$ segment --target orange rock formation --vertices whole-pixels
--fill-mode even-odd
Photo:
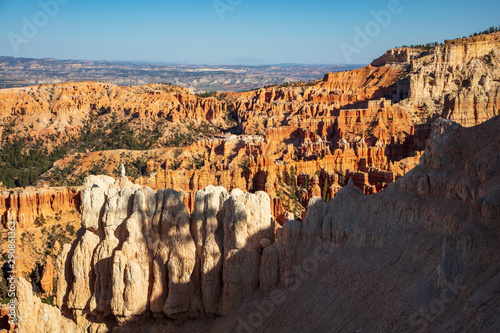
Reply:
[[[446,42],[430,51],[406,48],[392,49],[365,68],[348,72],[330,73],[316,83],[272,87],[249,92],[220,94],[215,98],[201,98],[190,94],[187,89],[166,85],[150,85],[138,87],[125,87],[93,82],[37,86],[0,91],[0,119],[12,129],[7,134],[30,128],[28,136],[46,139],[54,145],[72,137],[77,139],[90,112],[107,121],[111,112],[128,121],[139,130],[161,121],[165,122],[162,135],[167,137],[173,125],[188,121],[206,122],[226,130],[231,127],[240,135],[225,135],[200,139],[179,153],[175,149],[161,148],[146,152],[127,152],[128,156],[147,158],[147,174],[136,181],[156,189],[171,187],[186,193],[184,200],[189,209],[193,209],[194,193],[210,184],[252,191],[263,190],[272,196],[273,210],[278,221],[286,220],[284,209],[277,195],[285,176],[293,165],[297,175],[302,173],[308,180],[304,202],[326,186],[331,197],[341,185],[327,174],[332,173],[350,179],[367,194],[378,192],[417,164],[429,132],[429,122],[438,117],[450,118],[465,126],[475,125],[498,114],[500,90],[498,66],[500,35],[496,34]],[[68,177],[74,180],[100,160],[105,161],[105,169],[110,175],[122,163],[127,161],[123,151],[98,153],[91,152],[78,159],[73,155],[59,161],[49,174],[70,166],[75,167]],[[31,224],[36,216],[33,208],[24,208],[27,203],[20,202],[23,218],[14,217],[22,223],[24,217]],[[0,196],[0,214],[5,215],[2,205]],[[490,63],[484,58],[491,55]],[[181,166],[172,167],[174,161]],[[316,174],[318,185],[313,182]]]
[[[7,190],[0,192],[0,214],[4,227],[7,221],[17,221],[19,229],[28,229],[34,227],[35,223],[42,215],[45,217],[60,215],[71,215],[70,211],[80,211],[80,190],[76,188],[27,188],[21,189]]]

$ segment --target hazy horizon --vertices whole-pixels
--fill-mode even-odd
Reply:
[[[179,61],[178,62],[160,61],[150,60],[132,59],[128,60],[120,59],[115,60],[101,59],[77,59],[69,58],[65,59],[61,58],[47,57],[40,58],[34,57],[27,57],[7,55],[0,54],[0,58],[5,57],[12,57],[18,59],[50,60],[65,61],[84,61],[101,62],[124,63],[130,63],[154,65],[163,65],[196,66],[244,66],[249,67],[282,66],[286,65],[293,66],[306,66],[311,67],[334,66],[364,66],[369,64],[367,63],[356,63],[352,64],[344,63],[316,63],[312,64],[308,63],[271,63],[265,62],[263,59],[255,58],[250,59],[260,60],[264,63],[259,64],[243,63],[235,62],[243,57],[228,60],[228,61],[218,63],[186,62],[188,61],[183,62]]]
[[[122,1],[32,0],[21,2],[2,0],[0,4],[0,55],[41,59],[45,58],[85,60],[131,61],[135,62],[222,65],[239,58],[255,58],[266,64],[368,64],[388,49],[405,44],[419,44],[461,37],[499,24],[497,16],[500,8],[498,1],[487,0],[480,3],[461,0],[452,4],[439,2],[402,0],[346,2],[316,1],[312,2],[285,1],[266,2],[259,0],[198,0],[170,3],[158,0],[143,2]]]

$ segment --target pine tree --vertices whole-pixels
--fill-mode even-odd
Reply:
[[[294,166],[291,166],[290,169],[290,179],[291,195],[293,199],[295,199],[297,198],[296,193],[296,183],[295,171]]]
[[[290,168],[290,187],[291,191],[290,195],[292,202],[292,212],[294,216],[294,220],[295,219],[299,218],[300,214],[301,208],[297,194],[296,183],[295,169],[292,165]]]
[[[327,201],[328,187],[328,181],[326,177],[325,179],[322,193],[322,197],[323,201],[327,202],[328,200]]]

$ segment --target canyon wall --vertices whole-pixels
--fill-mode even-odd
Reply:
[[[369,309],[373,319],[356,317],[356,325],[384,327],[397,330],[418,331],[418,316],[409,321],[407,315],[433,298],[433,292],[427,291],[418,299],[412,298],[415,286],[404,285],[408,278],[394,278],[424,274],[417,284],[426,290],[445,290],[448,282],[457,279],[468,288],[468,293],[453,300],[455,306],[464,308],[461,315],[446,313],[427,323],[435,332],[447,326],[479,325],[492,330],[498,323],[489,321],[499,300],[489,299],[490,307],[481,309],[482,317],[463,323],[461,317],[477,317],[479,302],[473,295],[500,287],[497,281],[499,262],[500,171],[499,116],[479,126],[466,129],[451,121],[440,119],[435,122],[420,165],[376,195],[367,197],[351,180],[328,204],[317,198],[310,200],[305,222],[290,221],[277,230],[276,241],[268,194],[261,192],[252,194],[234,190],[229,194],[224,188],[210,186],[196,194],[194,213],[190,217],[179,193],[170,189],[157,191],[131,183],[123,175],[117,180],[102,175],[86,178],[82,200],[82,229],[74,245],[66,245],[56,264],[58,275],[57,306],[79,325],[79,329],[104,332],[118,325],[124,333],[157,322],[156,329],[163,327],[188,332],[202,322],[208,332],[241,325],[232,313],[240,307],[248,309],[248,300],[263,297],[277,288],[291,288],[302,297],[289,304],[301,309],[301,315],[284,323],[277,318],[287,307],[276,309],[263,327],[273,329],[310,320],[307,302],[309,291],[320,292],[323,301],[311,307],[332,317],[326,323],[330,329],[351,327],[334,314],[335,295],[322,292],[315,281],[323,276],[309,268],[307,278],[294,268],[301,266],[314,254],[327,259],[335,256],[337,269],[321,266],[327,279],[342,273],[369,286],[327,287],[341,297],[348,293],[351,299],[342,301],[343,306],[350,309],[357,304]],[[384,299],[394,297],[395,302],[384,302],[384,315],[376,316],[378,303],[356,303],[367,287],[385,290]],[[352,248],[368,250],[365,262],[351,262]],[[19,317],[23,319],[36,303],[20,300]],[[357,270],[372,264],[371,259],[386,268],[370,273]],[[381,262],[375,253],[400,254],[395,258]],[[24,322],[19,325],[27,332],[33,332]],[[212,315],[223,315],[215,322],[208,319]],[[337,283],[346,283],[350,279],[341,279]],[[373,281],[380,281],[376,288]]]
[[[56,215],[69,217],[77,215],[80,211],[80,189],[76,188],[30,188],[6,190],[0,192],[0,215],[4,228],[8,221],[16,221],[20,229],[29,229],[33,228],[42,215],[45,218],[58,216]]]
[[[115,112],[136,117],[150,117],[154,119],[165,117],[172,121],[178,121],[180,117],[189,117],[194,120],[218,118],[222,110],[222,106],[215,98],[203,99],[189,93],[188,89],[170,85],[156,84],[134,87],[126,87],[103,83],[91,82],[80,82],[78,83],[66,83],[50,85],[43,85],[20,88],[2,89],[0,93],[0,117],[13,115],[24,116],[54,116],[71,115],[76,122],[78,118],[92,111],[107,112]]]
[[[398,82],[397,101],[408,98],[408,100],[401,103],[409,108],[416,108],[420,116],[439,117],[453,120],[464,126],[475,126],[499,114],[500,104],[499,98],[500,86],[500,33],[494,33],[470,38],[446,41],[433,50],[424,52],[409,63],[406,78]]]
[[[259,270],[262,248],[274,242],[274,221],[271,214],[269,197],[263,191],[252,194],[234,190],[229,195],[224,188],[209,187],[197,193],[195,209],[191,218],[182,200],[182,194],[171,189],[161,190],[155,193],[152,189],[132,184],[123,176],[117,180],[103,176],[92,176],[86,179],[82,196],[82,228],[79,239],[71,246],[66,245],[58,263],[57,303],[60,308],[69,310],[76,318],[90,315],[101,319],[113,316],[117,322],[129,321],[148,312],[164,315],[169,318],[196,318],[204,314],[227,314],[259,286]]]

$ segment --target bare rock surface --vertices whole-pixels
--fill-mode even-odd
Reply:
[[[63,316],[60,310],[57,308],[41,302],[40,298],[33,294],[31,284],[21,277],[17,281],[17,310],[18,324],[17,329],[21,332],[27,333],[50,332],[73,333],[84,333],[83,329],[78,327],[75,322]]]
[[[263,192],[252,194],[236,190],[229,194],[224,188],[208,187],[197,194],[197,205],[194,213],[190,216],[183,201],[183,195],[171,189],[155,191],[151,189],[130,183],[122,172],[117,181],[107,176],[92,176],[86,179],[82,194],[82,227],[78,238],[72,246],[65,246],[62,254],[56,263],[58,275],[57,305],[73,317],[81,327],[90,325],[87,319],[94,318],[107,322],[111,319],[116,324],[123,324],[150,314],[171,319],[182,320],[209,315],[228,314],[259,287],[259,273],[262,250],[260,242],[264,238],[271,244],[274,237],[274,220],[271,214],[269,196]]]
[[[97,216],[98,222],[89,221],[90,228],[80,230],[78,239],[71,247],[66,246],[55,265],[58,272],[58,289],[57,308],[42,304],[25,282],[20,282],[23,289],[18,296],[20,317],[25,318],[27,312],[38,314],[43,311],[54,318],[48,322],[36,316],[48,331],[63,332],[66,327],[94,332],[214,332],[365,331],[410,332],[475,331],[479,327],[486,331],[497,331],[500,327],[497,317],[500,289],[499,190],[500,118],[496,117],[476,127],[465,128],[449,120],[436,120],[419,166],[378,194],[367,197],[351,180],[328,204],[314,197],[310,202],[308,213],[303,223],[292,220],[277,230],[275,242],[269,197],[263,191],[252,194],[236,190],[228,194],[224,188],[210,186],[197,193],[194,213],[190,217],[179,193],[170,189],[157,191],[127,182],[120,176],[121,186],[104,177],[96,177],[86,182],[84,197],[90,192],[90,201],[100,214],[84,210],[84,216]],[[97,183],[106,195],[94,190]]]

